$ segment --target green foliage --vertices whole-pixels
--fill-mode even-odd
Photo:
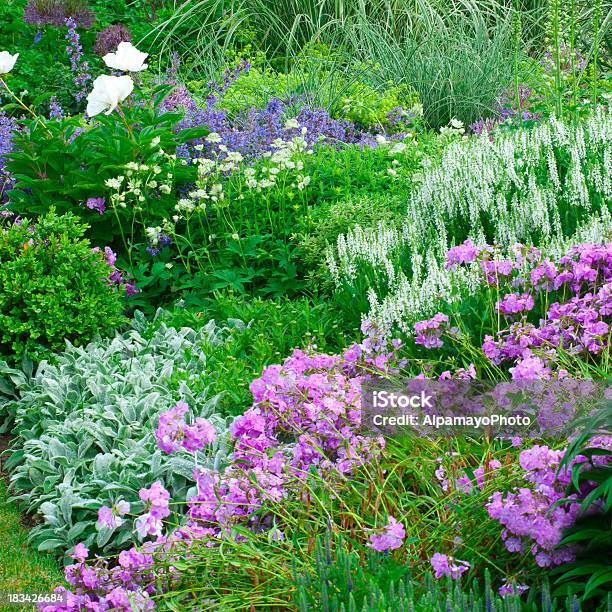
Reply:
[[[5,464],[11,475],[11,487],[15,497],[29,513],[37,514],[43,521],[31,531],[31,538],[40,550],[62,553],[79,542],[108,552],[123,546],[134,537],[131,520],[116,529],[96,528],[97,509],[122,499],[131,502],[133,514],[142,506],[138,496],[139,489],[160,480],[171,493],[178,514],[192,493],[194,457],[185,451],[167,455],[157,448],[154,432],[159,414],[171,408],[180,398],[189,404],[191,416],[206,416],[217,428],[219,441],[198,454],[199,465],[219,465],[226,453],[224,444],[225,420],[218,412],[219,396],[211,394],[209,386],[213,373],[207,362],[206,347],[217,346],[241,324],[235,320],[229,327],[219,327],[212,320],[197,332],[188,328],[176,329],[161,323],[147,324],[143,316],[137,313],[130,330],[111,339],[92,343],[82,348],[71,346],[57,357],[54,364],[44,363],[32,377],[13,369],[3,367],[5,391],[15,387],[17,398],[8,396],[3,403],[4,416],[14,420],[12,454]]]
[[[612,402],[608,402],[583,424],[579,435],[571,442],[560,466],[567,466],[578,455],[587,457],[590,463],[587,470],[580,462],[572,467],[572,483],[567,494],[578,492],[586,488],[588,492],[581,504],[581,513],[575,525],[567,531],[562,544],[575,543],[582,547],[575,561],[555,569],[557,593],[576,593],[584,600],[603,608],[606,602],[612,598],[612,573],[609,555],[612,545],[612,450],[591,447],[589,439],[599,436],[609,436],[612,432]],[[596,499],[602,505],[593,513],[593,503]]]
[[[54,587],[62,583],[62,574],[60,566],[56,559],[32,549],[27,542],[28,534],[28,528],[21,523],[21,517],[18,509],[15,504],[8,501],[9,495],[5,483],[0,480],[0,536],[2,543],[0,550],[0,588],[3,592],[16,593],[51,592]]]
[[[244,162],[229,176],[223,172],[223,162],[215,162],[216,168],[198,188],[222,186],[222,198],[195,209],[187,215],[184,225],[172,230],[173,246],[154,258],[143,253],[140,266],[132,270],[138,287],[144,288],[161,278],[170,291],[160,291],[162,299],[181,291],[186,292],[192,304],[199,297],[223,290],[268,297],[296,296],[307,289],[306,279],[316,273],[325,253],[320,251],[313,270],[314,249],[336,239],[338,230],[351,226],[349,208],[344,221],[340,220],[327,231],[322,220],[335,211],[333,203],[360,194],[368,194],[384,202],[386,195],[392,192],[407,199],[412,176],[417,172],[423,159],[438,152],[445,141],[425,134],[419,140],[400,143],[401,152],[393,153],[397,145],[389,143],[374,148],[349,145],[338,147],[321,145],[291,155],[292,164],[303,164],[302,170],[289,169],[272,158],[265,158],[250,165]],[[260,181],[280,168],[273,183],[263,188]],[[301,258],[310,235],[315,235],[313,247]],[[253,175],[260,183],[253,186]],[[300,186],[301,177],[309,177]]]
[[[279,363],[294,349],[314,345],[323,351],[334,353],[345,345],[358,330],[347,329],[342,320],[342,313],[325,301],[312,302],[305,298],[268,300],[229,295],[220,295],[196,310],[189,308],[180,308],[164,316],[165,324],[177,327],[187,326],[196,329],[210,319],[225,321],[242,320],[247,324],[234,330],[224,343],[206,346],[209,369],[216,374],[210,381],[211,392],[222,394],[219,404],[222,414],[241,415],[253,401],[248,384],[260,374],[263,368],[272,363]]]
[[[143,238],[144,226],[155,225],[172,215],[177,200],[171,189],[174,185],[195,178],[189,168],[177,163],[173,156],[177,145],[187,140],[207,133],[205,128],[194,128],[175,134],[174,128],[182,116],[178,113],[156,114],[155,101],[149,100],[149,104],[135,104],[109,116],[100,115],[89,125],[85,125],[80,116],[42,123],[35,119],[15,137],[15,150],[6,166],[17,180],[16,187],[9,194],[11,210],[20,215],[44,214],[52,205],[60,212],[75,211],[90,224],[92,240],[104,244],[121,244],[129,260],[134,244]],[[105,198],[105,214],[86,206],[87,198]],[[153,91],[154,100],[159,101],[168,91],[162,87]]]
[[[299,235],[299,253],[309,278],[315,286],[323,288],[332,284],[325,261],[325,251],[335,245],[339,235],[346,233],[357,224],[363,227],[375,227],[380,223],[395,224],[400,219],[408,196],[402,188],[397,193],[381,192],[377,194],[347,195],[346,199],[326,200],[314,209],[307,229]]]
[[[322,538],[317,538],[314,554],[314,565],[306,571],[295,571],[296,601],[299,612],[313,612],[321,610],[332,612],[393,612],[397,610],[413,610],[417,612],[429,612],[433,610],[465,610],[471,612],[479,612],[492,609],[502,612],[534,611],[544,609],[553,610],[574,610],[571,606],[539,607],[536,597],[532,596],[530,603],[522,602],[517,595],[509,595],[503,598],[493,592],[488,572],[486,572],[483,590],[475,580],[469,587],[462,585],[460,580],[454,583],[449,576],[443,580],[436,580],[429,573],[417,581],[412,577],[408,566],[399,564],[393,560],[376,552],[365,551],[365,560],[361,558],[359,552],[340,537],[333,541],[329,532]],[[544,584],[541,593],[542,606],[550,599],[548,586]]]
[[[0,229],[0,354],[10,361],[17,361],[25,356],[37,361],[50,357],[53,352],[64,348],[66,340],[82,345],[98,334],[102,335],[110,333],[124,321],[120,289],[112,288],[107,279],[111,270],[100,253],[93,252],[88,240],[82,238],[87,228],[71,214],[59,216],[52,210],[34,224],[26,220],[19,224],[14,223]]]
[[[262,68],[254,67],[239,76],[223,95],[222,106],[232,114],[251,106],[264,107],[272,97],[286,98],[293,96],[313,106],[325,108],[334,118],[345,118],[365,128],[384,128],[397,131],[418,126],[421,110],[418,97],[414,90],[406,85],[398,86],[391,82],[380,83],[374,88],[369,75],[378,68],[369,64],[358,65],[335,56],[331,48],[324,46],[318,50],[312,45],[303,51],[287,73],[276,71],[264,59]],[[401,107],[404,114],[399,113],[396,122],[392,123],[389,115]]]

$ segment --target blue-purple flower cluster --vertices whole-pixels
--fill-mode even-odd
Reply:
[[[272,150],[274,142],[280,139],[287,141],[302,135],[309,147],[321,142],[334,145],[345,143],[374,147],[378,146],[377,134],[364,130],[350,120],[333,118],[327,110],[305,104],[300,98],[293,96],[283,99],[272,97],[264,108],[250,107],[233,116],[223,108],[223,95],[231,84],[243,73],[250,69],[250,63],[243,61],[234,68],[224,70],[221,85],[214,82],[209,83],[209,92],[204,106],[199,106],[185,86],[178,84],[162,103],[159,109],[164,112],[182,109],[186,117],[177,125],[178,130],[204,126],[220,136],[215,143],[208,140],[197,140],[181,147],[177,152],[181,158],[190,159],[201,156],[201,152],[194,153],[193,145],[202,145],[204,151],[223,158],[225,149],[240,153],[245,159],[255,159]],[[400,117],[405,117],[406,112],[399,108],[391,112],[390,119],[391,126],[397,124]],[[405,133],[386,134],[388,139],[394,140],[403,139]],[[175,66],[166,81],[175,84],[176,70]]]
[[[64,21],[68,29],[66,36],[67,45],[66,51],[70,61],[76,90],[74,95],[77,102],[84,98],[87,94],[87,85],[91,79],[88,62],[83,58],[82,47],[80,41],[80,37],[77,31],[77,23],[73,17],[69,17]]]
[[[0,110],[0,207],[6,200],[6,194],[14,186],[14,180],[12,176],[6,168],[7,156],[13,151],[13,141],[15,133],[17,129],[17,122],[5,113]],[[0,211],[1,216],[3,211]]]

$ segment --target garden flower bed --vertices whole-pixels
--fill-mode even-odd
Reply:
[[[0,9],[0,517],[8,554],[1,554],[0,603],[48,612],[91,610],[485,611],[605,611],[612,605],[612,428],[610,370],[612,303],[612,208],[609,8],[604,2],[520,3],[509,0],[386,2],[157,0],[136,6],[123,0],[16,0]]]

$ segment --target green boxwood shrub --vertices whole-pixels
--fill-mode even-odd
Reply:
[[[82,237],[88,226],[82,224],[71,214],[59,216],[52,211],[33,223],[26,221],[0,226],[0,355],[9,361],[20,361],[25,355],[36,362],[49,357],[52,353],[65,347],[66,340],[79,345],[89,341],[97,334],[108,334],[124,322],[121,288],[110,286],[108,278],[112,270],[101,253],[92,251],[91,243]]]

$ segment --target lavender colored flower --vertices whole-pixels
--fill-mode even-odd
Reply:
[[[84,562],[87,558],[89,554],[89,551],[85,545],[79,542],[74,548],[74,549],[70,556],[74,559],[78,560],[80,562]]]
[[[498,591],[500,596],[504,597],[507,595],[520,595],[529,589],[528,585],[518,583],[514,584],[511,580],[506,580],[506,582],[500,587]]]
[[[519,244],[513,248],[515,260],[502,260],[493,268],[490,261],[482,259],[481,264],[488,283],[503,291],[504,285],[512,290],[497,301],[497,309],[505,315],[522,314],[521,319],[496,333],[496,337],[486,335],[482,346],[484,354],[497,365],[510,361],[513,366],[510,371],[515,379],[527,379],[535,377],[550,378],[553,374],[560,377],[568,375],[562,368],[555,368],[557,358],[556,347],[574,355],[587,354],[593,357],[602,353],[610,342],[608,318],[612,312],[612,246],[584,243],[575,246],[556,262],[543,258],[537,249],[527,249]],[[546,294],[544,301],[547,308],[537,325],[528,321],[525,314],[535,308],[535,294]],[[564,301],[555,301],[552,294],[558,290]],[[513,290],[521,286],[525,292],[519,294]]]
[[[14,185],[14,180],[12,176],[6,168],[7,157],[13,150],[13,139],[18,128],[17,123],[13,118],[0,111],[0,206],[6,201],[6,194]]]
[[[92,210],[97,210],[100,214],[104,213],[106,208],[105,205],[105,197],[97,197],[95,198],[89,198],[86,202],[86,207]]]
[[[102,526],[110,529],[114,529],[122,525],[126,521],[122,517],[128,512],[130,511],[130,504],[126,501],[120,500],[111,507],[105,506],[101,507],[98,511],[98,523]]]
[[[266,517],[265,505],[268,500],[278,502],[290,495],[300,495],[305,481],[312,469],[316,469],[332,484],[379,456],[384,445],[384,439],[360,435],[362,381],[377,370],[378,351],[387,349],[374,326],[368,325],[368,338],[339,355],[316,354],[297,350],[282,363],[266,367],[259,378],[251,383],[254,405],[234,421],[230,429],[234,447],[229,465],[222,470],[196,469],[197,494],[190,500],[186,521],[169,535],[162,535],[163,519],[169,516],[169,495],[158,481],[139,494],[145,504],[144,513],[134,521],[136,530],[142,539],[152,536],[157,539],[119,553],[118,564],[108,559],[98,559],[92,565],[78,564],[67,567],[65,572],[72,591],[61,590],[69,603],[60,609],[75,611],[85,607],[107,609],[127,596],[132,600],[144,593],[139,609],[150,609],[151,595],[157,594],[174,574],[165,568],[172,566],[172,558],[188,552],[177,547],[198,540],[212,546],[221,539],[235,537],[234,525],[258,531],[269,529],[272,538],[277,537],[274,527]],[[179,405],[164,418],[162,440],[172,448],[177,444],[187,412],[186,405]],[[386,537],[385,543],[394,547],[404,539],[403,526],[391,519],[381,535]],[[397,372],[397,360],[391,352],[384,359],[385,372]],[[211,437],[210,427],[196,420],[197,436]],[[165,557],[169,563],[154,564],[154,560]]]
[[[497,301],[496,307],[499,312],[505,315],[509,315],[532,310],[534,306],[534,299],[530,294],[526,293],[520,295],[515,293],[510,293],[505,295],[502,299]]]
[[[430,562],[434,570],[436,579],[445,576],[449,576],[453,579],[459,578],[464,572],[468,570],[471,566],[468,562],[456,559],[441,553],[436,552],[431,557]]]
[[[143,540],[147,536],[157,536],[161,535],[163,527],[162,520],[170,515],[169,504],[170,495],[159,480],[152,484],[150,488],[141,488],[139,492],[139,497],[145,504],[146,513],[139,517],[135,522],[135,527],[137,532]]]
[[[49,118],[55,120],[63,118],[63,110],[56,96],[51,96],[49,103]]]
[[[474,134],[481,135],[485,132],[490,135],[495,130],[498,125],[498,121],[494,118],[491,117],[487,118],[482,118],[471,124],[469,128]]]
[[[116,23],[108,26],[96,34],[96,39],[94,47],[94,52],[101,57],[111,52],[115,52],[120,42],[132,42],[132,36],[128,27],[120,23]]]
[[[576,464],[584,463],[587,470],[586,457],[578,455],[569,464],[559,471],[559,465],[565,453],[563,450],[554,450],[546,446],[536,445],[520,453],[519,461],[525,485],[505,495],[501,492],[495,492],[488,501],[487,508],[489,515],[500,522],[503,527],[502,536],[508,551],[522,553],[527,546],[540,567],[548,567],[570,562],[574,560],[577,548],[574,544],[559,545],[563,537],[563,531],[574,524],[579,512],[581,499],[592,489],[593,484],[585,483],[581,492],[567,495],[567,488],[571,481],[572,468]],[[603,436],[599,439],[594,438],[590,442],[591,446],[612,449],[612,437]]]
[[[93,247],[92,252],[101,253],[107,265],[111,267],[111,272],[108,278],[109,285],[119,288],[122,287],[128,296],[132,295],[138,291],[134,284],[127,280],[119,270],[115,266],[117,258],[117,254],[113,252],[111,248],[107,246],[103,251],[98,247]]]
[[[152,256],[156,256],[166,247],[172,243],[172,238],[168,235],[162,232],[157,236],[155,244],[149,245],[146,249]]]
[[[404,526],[396,520],[393,516],[389,516],[389,522],[380,530],[370,534],[367,546],[381,552],[397,549],[401,547],[406,534]]]
[[[156,435],[158,446],[167,453],[175,452],[182,447],[189,451],[194,452],[213,442],[216,438],[215,430],[211,423],[202,417],[197,417],[192,425],[188,425],[184,419],[188,411],[188,405],[180,400],[173,408],[160,415]]]
[[[449,320],[448,316],[442,313],[438,313],[431,318],[432,319],[419,321],[414,326],[416,335],[415,342],[429,348],[438,348],[443,346],[443,342],[441,339],[442,332],[446,331]]]

